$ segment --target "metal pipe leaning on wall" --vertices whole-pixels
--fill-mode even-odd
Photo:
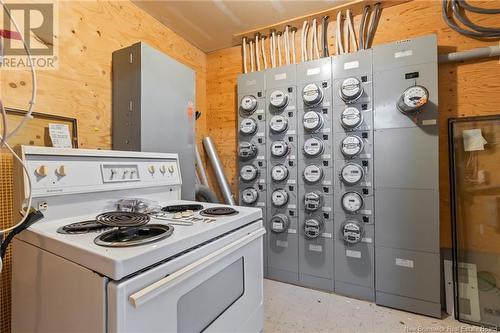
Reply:
[[[214,143],[210,137],[205,137],[203,140],[203,144],[206,152],[213,168],[218,183],[224,199],[225,203],[232,205],[236,205],[229,183],[226,177],[216,149]]]
[[[202,185],[209,187],[208,179],[205,168],[201,159],[201,157],[199,153],[199,151],[196,145],[195,144],[195,149],[196,165],[197,173],[200,179]]]
[[[491,57],[500,56],[500,45],[496,46],[490,46],[481,48],[477,48],[465,51],[458,52],[440,55],[438,59],[440,64],[454,62],[472,60]]]

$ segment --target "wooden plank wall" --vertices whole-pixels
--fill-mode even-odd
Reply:
[[[83,148],[111,148],[111,60],[113,51],[140,41],[145,42],[195,70],[196,74],[196,108],[203,112],[206,108],[206,54],[150,16],[129,1],[117,1],[113,2],[103,1],[59,1],[59,70],[38,71],[38,93],[36,111],[40,112],[78,118],[79,146]],[[7,71],[2,74],[2,96],[6,106],[26,110],[30,89],[29,72]],[[204,130],[204,123],[200,123],[200,127]]]
[[[439,70],[440,143],[440,173],[441,243],[442,247],[451,247],[450,224],[447,125],[447,119],[451,117],[496,114],[500,113],[500,60],[496,58],[453,64],[440,65]],[[208,54],[207,71],[208,131],[215,141],[233,190],[237,194],[236,125],[236,79],[238,74],[242,72],[242,64],[240,47],[232,47]],[[439,54],[498,44],[498,42],[480,41],[460,35],[449,28],[441,18],[441,1],[413,1],[388,8],[383,11],[373,45],[434,33],[438,35]],[[500,26],[500,15],[483,16],[477,15],[470,15],[474,22],[489,26]],[[500,1],[475,1],[474,4],[500,8]],[[329,26],[329,36],[330,53],[334,53],[333,22]],[[355,27],[359,26],[360,17],[355,18]],[[299,30],[296,36],[301,36]]]
[[[38,93],[35,111],[39,112],[76,118],[78,122],[79,147],[111,149],[111,60],[113,51],[140,41],[146,42],[196,71],[196,107],[202,112],[206,110],[206,54],[144,12],[129,1],[103,2],[93,1],[58,1],[59,29],[59,70],[37,71]],[[29,71],[2,71],[0,90],[4,105],[13,108],[26,109],[31,89]],[[0,332],[10,332],[10,261],[7,261],[0,278]],[[8,193],[2,192],[0,203],[0,228],[11,225],[11,211],[12,202]],[[11,172],[8,168],[10,164],[10,156],[1,152],[0,179],[5,188],[12,189]],[[205,118],[200,119],[197,128],[200,134],[205,132]],[[17,138],[13,141],[19,142],[22,138]]]

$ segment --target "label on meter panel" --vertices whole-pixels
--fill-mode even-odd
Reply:
[[[361,258],[362,256],[361,252],[359,251],[350,250],[346,250],[346,255],[347,257],[356,258]]]
[[[313,244],[309,244],[309,250],[311,251],[318,252],[322,252],[322,245]]]
[[[276,246],[286,248],[288,247],[288,243],[287,241],[277,240],[276,242]]]
[[[357,68],[359,67],[359,61],[350,61],[352,62],[348,62],[344,63],[344,70],[347,70]]]
[[[315,75],[319,74],[321,69],[319,68],[321,67],[314,67],[316,68],[311,68],[307,70],[306,75],[307,73],[307,76]]]
[[[395,264],[398,266],[410,268],[414,268],[414,261],[412,260],[397,258],[395,260]]]

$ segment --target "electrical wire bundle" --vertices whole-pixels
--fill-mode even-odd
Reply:
[[[286,25],[283,31],[271,29],[268,37],[269,41],[269,66],[268,66],[265,42],[266,37],[256,32],[254,40],[248,40],[246,36],[242,38],[243,72],[246,73],[261,70],[261,57],[263,61],[263,69],[273,68],[296,63],[295,38],[297,28]],[[358,35],[356,33],[352,11],[347,9],[344,16],[341,10],[337,12],[335,39],[335,54],[342,54],[370,48],[380,19],[382,8],[381,3],[376,3],[372,11],[369,5],[365,6],[362,15]],[[305,20],[302,26],[300,40],[300,61],[304,62],[330,56],[328,46],[328,16],[323,16],[320,24],[315,17],[310,22]]]
[[[487,15],[496,14],[500,14],[500,8],[492,9],[483,8],[470,5],[464,0],[442,0],[442,15],[444,20],[452,29],[461,34],[474,38],[500,38],[500,27],[486,27],[477,25],[470,21],[465,14],[467,11]],[[465,28],[458,26],[455,19],[465,26]]]
[[[13,130],[9,132],[7,121],[7,115],[3,103],[0,97],[0,113],[2,126],[2,130],[0,136],[0,149],[6,148],[21,165],[27,177],[26,176],[28,187],[28,199],[26,211],[20,213],[24,214],[22,219],[14,225],[6,229],[0,230],[0,242],[2,242],[4,234],[7,232],[12,232],[7,239],[12,238],[14,234],[23,230],[33,222],[33,214],[29,213],[32,202],[32,190],[31,179],[29,176],[27,168],[21,158],[14,152],[12,148],[7,142],[7,140],[17,134],[27,121],[32,118],[32,114],[36,100],[36,78],[34,66],[29,50],[23,36],[23,32],[19,28],[10,11],[4,1],[0,0],[0,2],[3,8],[16,30],[19,34],[24,47],[31,70],[32,90],[28,111],[23,119]],[[2,253],[5,254],[7,243],[2,246]],[[0,258],[0,273],[2,270],[2,261]]]
[[[381,16],[382,8],[380,3],[375,3],[373,12],[371,12],[370,6],[365,6],[363,12],[360,23],[358,38],[359,36],[359,49],[367,49],[371,47],[376,30]]]

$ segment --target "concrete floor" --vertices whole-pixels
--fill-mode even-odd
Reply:
[[[366,332],[382,333],[403,332],[486,332],[479,327],[471,326],[459,322],[448,316],[441,320],[378,306],[370,302],[362,301],[328,293],[264,279],[264,288],[265,321],[264,328],[264,333],[285,332],[289,333],[296,332],[333,332],[337,333]]]

